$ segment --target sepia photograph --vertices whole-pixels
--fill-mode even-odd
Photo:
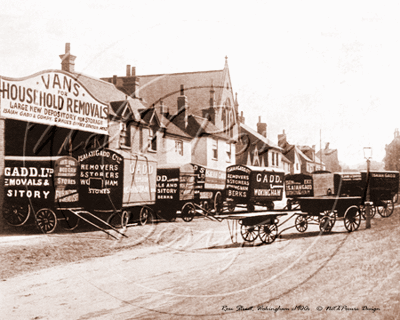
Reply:
[[[0,0],[0,319],[80,319],[185,319],[400,319],[400,206],[398,202],[400,161],[400,44],[400,3],[392,0],[376,2],[354,1],[192,1],[54,1]]]

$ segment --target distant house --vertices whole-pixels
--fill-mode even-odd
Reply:
[[[159,108],[162,104],[168,111],[171,116],[177,115],[180,111],[176,102],[179,96],[181,96],[183,88],[188,101],[190,102],[190,115],[208,119],[220,132],[224,133],[230,138],[237,137],[239,128],[237,119],[238,111],[238,107],[237,96],[234,96],[228,67],[227,58],[225,58],[225,65],[223,69],[219,70],[149,75],[136,75],[136,69],[128,65],[127,67],[126,76],[115,76],[102,79],[104,80],[113,83],[116,87],[130,96],[141,99],[146,108]]]
[[[235,142],[228,135],[220,130],[208,119],[192,114],[184,88],[182,86],[181,95],[177,97],[178,113],[170,116],[167,108],[165,108],[162,101],[158,108],[152,107],[142,111],[142,118],[153,130],[152,149],[157,148],[157,151],[159,164],[176,164],[193,163],[204,166],[211,169],[217,169],[225,172],[226,167],[235,163]]]
[[[267,124],[261,122],[261,117],[259,117],[259,121],[257,124],[257,132],[244,123],[240,123],[240,138],[236,147],[236,163],[239,164],[254,166],[275,168],[279,168],[283,169],[282,154],[282,149],[267,138]],[[289,159],[285,159],[286,163]],[[241,121],[244,121],[243,117]]]
[[[299,149],[305,156],[306,154],[307,158],[305,162],[305,166],[303,163],[302,172],[307,172],[322,171],[327,170],[326,167],[325,163],[322,162],[320,158],[316,156],[315,150],[315,146],[310,147],[308,146],[298,146]]]
[[[339,163],[338,157],[338,153],[337,149],[330,149],[329,147],[329,143],[327,143],[324,149],[317,152],[317,156],[322,159],[326,167],[326,170],[333,172],[340,172],[343,170],[342,169]]]
[[[290,162],[290,170],[289,170],[291,174],[302,173],[311,173],[315,171],[319,171],[326,170],[323,162],[316,156],[315,151],[315,147],[311,148],[308,146],[298,146],[290,144],[287,141],[286,135],[283,129],[283,133],[278,135],[278,144],[283,150],[283,154]]]
[[[395,129],[394,136],[393,140],[387,145],[385,147],[385,152],[386,152],[384,160],[385,166],[385,170],[392,170],[399,171],[400,169],[400,136],[399,129]]]
[[[152,108],[141,110],[142,120],[151,127],[151,135],[149,136],[148,149],[152,152],[157,153],[158,164],[184,164],[192,162],[192,145],[191,147],[192,137],[167,118],[169,118],[168,113],[165,113],[165,109],[161,107],[160,109]]]

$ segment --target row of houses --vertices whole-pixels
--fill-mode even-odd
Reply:
[[[101,145],[116,149],[141,153],[156,158],[159,165],[194,163],[210,168],[224,171],[228,165],[237,164],[282,169],[287,173],[310,172],[331,169],[326,164],[329,157],[337,161],[337,150],[323,150],[323,162],[320,154],[315,152],[315,147],[300,146],[288,144],[284,130],[278,137],[277,145],[267,137],[267,124],[262,122],[259,116],[256,131],[249,127],[245,122],[243,111],[239,113],[238,95],[233,92],[227,57],[223,69],[210,71],[148,75],[136,75],[136,68],[127,64],[125,76],[112,76],[99,79],[75,71],[75,58],[70,51],[70,44],[66,44],[65,53],[61,55],[61,73],[50,69],[53,78],[53,88],[62,88],[60,78],[65,74],[77,80],[76,88],[82,86],[88,91],[80,99],[92,96],[95,100],[104,104],[103,110],[107,110],[107,126],[96,130],[85,129],[69,131],[66,119],[60,127],[49,129],[45,122],[34,120],[37,124],[28,128],[25,122],[7,118],[3,125],[3,156],[71,155],[96,148]],[[14,94],[5,87],[2,91],[3,100]],[[71,87],[68,91],[58,90],[57,94],[71,94]],[[42,80],[47,89],[49,84]],[[46,76],[41,72],[42,79]]]

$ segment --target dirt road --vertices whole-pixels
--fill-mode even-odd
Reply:
[[[317,226],[311,227],[302,235],[295,230],[289,231],[271,245],[249,244],[232,244],[226,224],[200,219],[187,223],[180,221],[149,226],[128,228],[128,239],[113,241],[98,233],[58,234],[31,238],[31,254],[39,247],[48,246],[49,251],[61,260],[67,247],[77,256],[83,255],[77,262],[67,263],[9,277],[5,276],[0,283],[2,312],[1,319],[251,319],[275,318],[280,319],[396,319],[400,317],[400,220],[400,209],[396,209],[390,219],[376,218],[372,220],[372,228],[367,230],[364,221],[357,232],[347,234],[342,221],[337,221],[332,233],[328,235],[319,235]],[[88,258],[83,247],[88,242],[95,252],[96,248],[107,247],[110,253],[116,248],[116,253],[102,257]],[[0,244],[0,250],[21,247],[23,239],[9,240]]]

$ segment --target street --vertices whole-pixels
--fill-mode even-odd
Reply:
[[[38,248],[51,247],[54,259],[63,255],[62,243],[72,249],[77,248],[74,256],[87,256],[82,248],[86,241],[96,248],[108,247],[112,253],[102,257],[86,258],[73,262],[2,278],[1,284],[2,302],[2,319],[220,319],[257,319],[274,317],[278,319],[397,319],[400,313],[399,285],[400,280],[399,255],[400,228],[398,207],[390,218],[384,219],[379,216],[372,220],[372,229],[366,230],[364,220],[357,232],[349,233],[345,230],[342,220],[338,220],[330,234],[320,236],[318,226],[311,226],[303,235],[291,228],[271,245],[262,245],[258,238],[253,244],[243,242],[239,234],[237,243],[231,243],[226,221],[218,222],[196,217],[190,224],[179,219],[175,222],[127,228],[128,239],[112,240],[100,232],[88,233],[41,235],[32,238],[31,255]],[[23,238],[12,241],[3,241],[0,245],[1,250],[12,247],[29,246]],[[285,225],[291,225],[294,221],[288,221]],[[68,243],[72,237],[75,243]]]

